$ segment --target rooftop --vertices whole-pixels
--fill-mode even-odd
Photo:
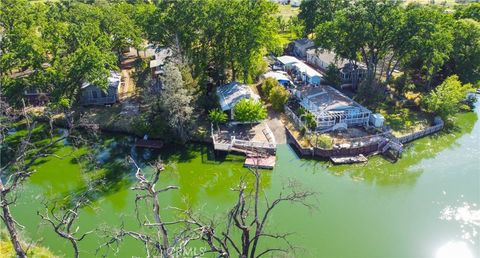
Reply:
[[[255,94],[251,88],[247,85],[241,84],[237,82],[231,82],[231,83],[221,86],[217,88],[217,94],[219,98],[220,102],[221,108],[224,111],[232,109],[240,100],[244,99],[251,99],[258,100],[261,98],[256,94]]]
[[[366,110],[365,108],[342,93],[335,89],[329,86],[321,85],[316,87],[303,87],[300,91],[304,99],[307,99],[310,106],[315,108],[315,111],[343,111],[348,109],[357,108],[362,110]],[[302,104],[306,104],[305,102]]]
[[[173,54],[172,50],[169,48],[164,48],[155,53],[154,58],[154,59],[150,61],[150,68],[152,68],[164,65],[164,64],[168,57],[171,57]]]
[[[120,73],[119,73],[115,71],[110,71],[110,75],[107,80],[108,80],[108,87],[111,87],[118,88],[118,87],[120,83],[121,77]],[[81,88],[83,89],[88,87],[91,86],[91,83],[87,82],[84,82]]]
[[[315,55],[324,62],[329,64],[333,63],[335,64],[337,68],[341,68],[345,66],[345,65],[349,63],[348,60],[341,58],[337,58],[335,52],[318,48],[316,49],[311,49],[307,50],[307,54],[310,54]]]
[[[280,71],[270,71],[262,75],[266,78],[273,78],[277,80],[278,81],[290,81],[291,83],[291,80],[286,72]]]
[[[324,77],[320,73],[308,65],[304,63],[301,61],[298,62],[293,64],[294,67],[300,72],[304,73],[309,77],[311,78],[316,76],[320,77]]]
[[[303,39],[299,39],[295,41],[295,44],[303,46],[306,45],[312,45],[313,47],[314,43],[313,41],[306,38],[301,38]]]
[[[278,57],[277,56],[277,60],[283,64],[285,65],[287,64],[291,64],[296,63],[301,61],[295,57],[286,55]]]

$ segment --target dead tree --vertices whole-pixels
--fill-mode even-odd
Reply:
[[[237,202],[229,212],[227,217],[226,226],[218,230],[216,223],[210,220],[206,223],[200,219],[190,210],[185,211],[189,221],[193,222],[196,227],[194,230],[200,232],[202,241],[206,243],[210,249],[206,252],[218,253],[219,257],[229,257],[256,258],[274,252],[282,252],[287,253],[295,248],[288,240],[289,233],[283,234],[269,233],[266,228],[270,215],[280,204],[285,202],[298,203],[309,208],[314,208],[313,204],[307,203],[307,199],[316,193],[313,192],[298,190],[298,186],[295,182],[291,182],[286,186],[275,200],[269,201],[264,193],[264,203],[260,204],[261,192],[260,186],[261,178],[261,174],[257,166],[249,170],[255,178],[253,189],[249,193],[245,180],[242,180],[237,188],[233,190],[238,193]],[[258,247],[261,239],[270,238],[282,240],[283,245],[287,247],[262,249]],[[239,232],[240,237],[236,238],[237,234],[233,232]],[[288,189],[288,193],[284,192]],[[264,205],[264,209],[260,208]]]
[[[141,228],[153,229],[153,233],[149,234],[150,230],[141,232],[132,230],[126,230],[123,224],[115,233],[105,232],[108,239],[97,251],[104,247],[108,247],[116,252],[119,252],[119,243],[126,237],[130,237],[141,242],[144,245],[147,257],[157,256],[164,257],[175,257],[175,254],[182,252],[183,248],[192,240],[197,238],[187,226],[174,236],[170,234],[167,227],[180,224],[189,225],[193,222],[184,219],[180,219],[175,221],[164,221],[161,215],[161,206],[159,196],[161,193],[178,188],[177,186],[167,186],[157,190],[157,183],[159,182],[160,176],[164,168],[163,162],[159,160],[153,165],[154,172],[151,178],[147,178],[140,167],[132,157],[127,157],[127,161],[135,167],[136,171],[135,175],[137,180],[136,185],[132,187],[132,190],[137,191],[135,202],[135,210],[137,218]],[[151,205],[150,212],[143,214],[145,219],[141,219],[141,213],[139,205],[143,200],[147,205]]]
[[[68,127],[61,136],[54,135],[52,117],[49,118],[49,141],[38,143],[33,139],[34,132],[37,128],[37,122],[31,120],[24,103],[21,113],[8,106],[6,102],[0,100],[0,148],[2,159],[8,156],[8,160],[2,160],[0,167],[0,207],[2,211],[0,217],[7,229],[13,246],[18,257],[26,257],[26,250],[22,245],[18,233],[18,227],[23,228],[14,218],[9,208],[17,202],[17,190],[36,170],[32,167],[38,159],[49,156],[56,156],[53,152],[55,147],[69,137],[73,126]],[[26,135],[20,139],[18,144],[11,144],[7,141],[7,137],[15,128],[14,122],[23,121],[25,125]],[[74,125],[70,120],[67,124]]]
[[[58,211],[56,202],[49,208],[47,203],[44,203],[45,207],[45,213],[41,213],[37,210],[37,214],[46,222],[51,225],[57,235],[69,241],[71,244],[74,251],[74,257],[78,258],[79,256],[78,242],[82,241],[87,235],[93,232],[92,230],[82,234],[79,234],[79,227],[72,228],[79,216],[80,209],[88,204],[88,200],[85,196],[81,196],[75,200],[73,207],[62,206]]]

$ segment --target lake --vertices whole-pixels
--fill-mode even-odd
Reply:
[[[273,232],[292,232],[291,241],[298,249],[289,256],[304,257],[480,257],[480,124],[478,120],[479,108],[475,112],[460,114],[457,119],[458,130],[421,139],[407,145],[401,159],[393,164],[379,156],[371,158],[367,164],[330,166],[328,162],[299,159],[289,145],[279,145],[276,168],[271,171],[262,171],[262,187],[270,198],[276,196],[290,179],[302,184],[302,188],[319,192],[311,201],[318,207],[312,210],[299,205],[284,203],[275,211],[267,228]],[[60,159],[53,157],[43,160],[37,167],[37,171],[22,189],[18,205],[13,209],[17,220],[26,227],[23,233],[30,238],[48,247],[56,254],[67,257],[73,256],[70,245],[55,235],[50,227],[44,224],[36,214],[37,210],[44,211],[43,202],[61,202],[76,194],[84,192],[93,200],[92,204],[82,210],[78,224],[81,232],[97,229],[97,234],[89,235],[80,245],[82,258],[96,256],[97,248],[104,240],[99,232],[116,229],[122,223],[128,228],[134,229],[138,228],[134,212],[135,193],[129,188],[135,183],[134,170],[124,164],[125,156],[131,155],[149,171],[148,163],[160,156],[168,164],[160,179],[161,186],[176,185],[181,189],[163,194],[160,201],[166,218],[172,218],[173,213],[168,207],[193,207],[201,213],[221,219],[236,200],[236,195],[230,189],[236,185],[242,177],[250,178],[250,173],[242,167],[244,157],[232,155],[217,158],[209,146],[191,145],[184,147],[167,146],[160,152],[134,150],[131,138],[105,135],[95,150],[82,150],[74,151],[68,146],[58,149],[57,154],[64,157]],[[121,244],[117,257],[144,257],[142,246],[130,239]],[[100,169],[94,170],[75,160],[72,155],[79,156],[88,152],[95,153]],[[283,242],[262,242],[262,246],[282,246]],[[106,256],[112,257],[116,254],[111,250]],[[98,254],[107,252],[103,248]]]

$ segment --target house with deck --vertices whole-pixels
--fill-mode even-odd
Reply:
[[[80,104],[85,105],[110,105],[116,103],[118,100],[118,91],[120,86],[121,80],[121,75],[117,72],[111,70],[108,80],[108,84],[107,89],[103,89],[95,85],[88,82],[83,83],[82,88],[81,86]]]
[[[343,128],[345,129],[351,126],[368,126],[372,112],[332,87],[324,85],[321,85],[316,87],[304,87],[295,91],[295,95],[299,100],[300,105],[314,115],[317,127],[315,131],[326,132]]]
[[[254,92],[248,85],[242,84],[238,82],[231,82],[231,83],[218,87],[216,91],[217,96],[218,96],[221,109],[225,112],[228,112],[230,119],[234,119],[233,110],[235,106],[240,100],[244,99],[248,99],[258,101],[260,100],[260,96]]]

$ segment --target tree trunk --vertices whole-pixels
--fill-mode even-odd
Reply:
[[[231,63],[232,77],[232,81],[235,81],[236,79],[236,71],[234,62],[232,59]]]
[[[77,258],[79,257],[79,252],[76,240],[72,238],[69,238],[70,241],[74,250],[74,257]]]
[[[25,258],[27,257],[25,252],[22,247],[18,238],[18,234],[16,229],[15,226],[15,222],[13,218],[7,202],[5,193],[3,191],[3,185],[1,181],[0,182],[0,191],[2,191],[0,194],[0,200],[2,209],[3,217],[4,222],[6,226],[13,246],[18,258]]]

